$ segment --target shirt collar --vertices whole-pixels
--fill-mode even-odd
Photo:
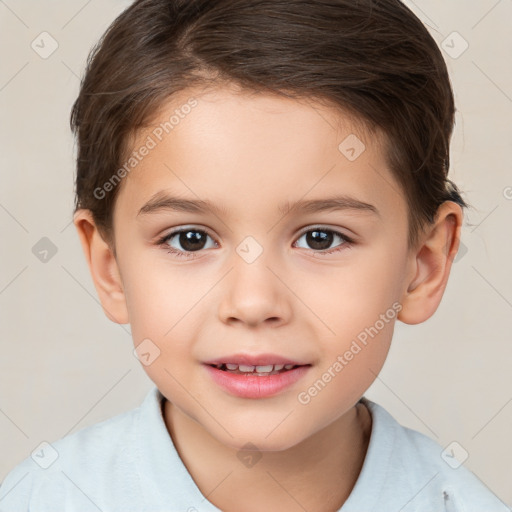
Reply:
[[[180,457],[167,430],[162,409],[164,397],[155,386],[150,391],[139,408],[136,429],[136,452],[141,489],[147,510],[162,509],[171,505],[174,510],[186,510],[206,512],[223,512],[206,499],[197,486]],[[368,408],[372,417],[372,426],[369,443],[361,471],[354,487],[348,499],[338,512],[356,512],[376,510],[379,498],[384,486],[396,438],[396,422],[382,407],[363,396],[360,401]]]

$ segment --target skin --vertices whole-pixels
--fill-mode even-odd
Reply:
[[[148,338],[160,349],[160,356],[144,369],[167,399],[163,412],[166,426],[188,471],[208,500],[225,512],[244,511],[279,510],[316,512],[338,510],[349,496],[362,467],[371,431],[371,416],[364,405],[355,405],[382,369],[389,349],[396,319],[413,325],[431,318],[440,303],[459,244],[462,209],[452,201],[441,204],[435,221],[421,236],[417,246],[407,250],[407,209],[404,194],[386,166],[380,138],[357,131],[347,117],[314,101],[299,101],[276,96],[248,94],[229,85],[207,90],[187,90],[163,105],[152,125],[139,132],[132,145],[138,149],[155,127],[193,96],[199,102],[122,181],[114,212],[115,254],[100,235],[88,210],[77,210],[74,221],[105,314],[114,322],[130,323],[135,346]],[[256,353],[271,352],[312,365],[305,377],[276,396],[260,399],[234,397],[213,383],[201,362],[236,352]],[[402,306],[397,316],[387,323],[349,363],[306,405],[297,398],[325,373],[363,330],[373,325],[396,302]],[[364,211],[340,210],[279,214],[278,203],[328,197],[342,192],[376,206],[381,216]],[[184,198],[209,200],[226,210],[218,214],[166,211],[136,216],[140,209],[156,192],[164,190]],[[204,248],[181,259],[157,244],[157,239],[177,228],[190,227],[207,231]],[[340,251],[324,255],[303,236],[305,229],[320,225],[353,238],[352,245],[335,236],[323,251],[341,247]],[[352,162],[337,147],[350,134],[356,134],[367,148]],[[254,238],[264,251],[249,265],[235,250],[248,235]],[[261,457],[253,467],[244,466],[236,454],[249,442],[256,446]],[[166,244],[184,252],[178,235]]]

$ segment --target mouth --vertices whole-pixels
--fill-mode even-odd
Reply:
[[[259,376],[263,377],[285,373],[303,366],[312,366],[309,364],[304,365],[296,364],[278,364],[256,365],[250,365],[230,363],[223,363],[219,364],[209,364],[209,366],[228,373],[240,375],[255,376]]]
[[[273,357],[273,364],[270,357],[229,356],[223,359],[231,362],[224,362],[220,360],[210,361],[203,364],[213,382],[226,392],[236,397],[254,399],[268,398],[277,395],[296,384],[299,380],[303,379],[310,371],[311,364],[303,364],[278,357]]]

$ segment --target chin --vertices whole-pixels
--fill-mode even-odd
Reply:
[[[215,432],[209,431],[220,443],[237,451],[280,452],[291,448],[302,442],[307,436],[304,432],[304,436],[291,424],[287,429],[280,426],[272,433],[272,428],[266,428],[258,429],[253,425],[248,425],[247,428],[235,428],[232,424],[227,428],[232,437],[222,429],[215,427]]]

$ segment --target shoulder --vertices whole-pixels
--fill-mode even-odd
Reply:
[[[34,510],[41,511],[52,510],[52,506],[68,504],[71,509],[88,511],[102,509],[106,494],[114,503],[117,498],[115,494],[119,491],[119,498],[124,501],[127,497],[126,489],[106,489],[111,481],[124,481],[126,485],[136,489],[139,483],[133,469],[137,452],[136,434],[141,408],[154,398],[155,388],[147,396],[145,402],[140,406],[96,424],[81,429],[74,433],[50,443],[44,442],[9,472],[0,486],[0,510],[12,512]]]
[[[400,488],[408,507],[403,510],[423,510],[415,507],[417,503],[435,507],[445,506],[436,510],[474,512],[485,510],[489,512],[510,512],[509,508],[490,491],[477,476],[457,460],[457,452],[464,449],[453,443],[444,448],[431,438],[415,430],[402,426],[381,406],[364,398],[364,402],[370,410],[375,426],[375,443],[388,444],[387,451],[381,447],[373,446],[376,464],[384,464],[386,473],[386,483],[382,491],[383,496]],[[379,454],[386,454],[387,461],[377,461]],[[372,437],[374,431],[372,426]]]

